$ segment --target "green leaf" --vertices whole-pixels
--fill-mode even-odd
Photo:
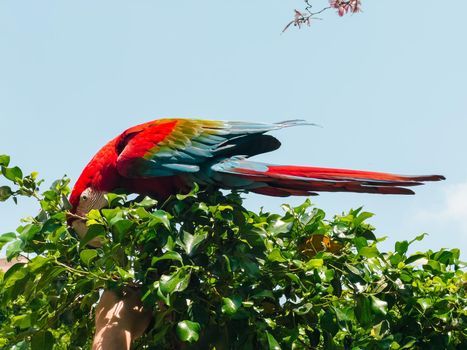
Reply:
[[[136,205],[141,207],[148,208],[156,206],[158,202],[154,199],[150,197],[146,196],[144,199],[139,202],[136,203]]]
[[[222,308],[221,309],[222,313],[224,313],[228,315],[232,315],[236,313],[241,306],[242,305],[242,301],[240,297],[236,296],[235,297],[229,298],[222,298],[223,304]]]
[[[193,235],[185,231],[183,233],[183,240],[181,244],[182,248],[184,249],[187,254],[191,256],[195,252],[197,247],[207,238],[207,234],[201,234]]]
[[[8,186],[1,186],[0,189],[0,202],[5,201],[10,198],[13,193],[10,187]]]
[[[176,332],[178,337],[181,341],[190,343],[197,342],[199,338],[199,333],[201,328],[199,323],[190,321],[189,320],[185,320],[177,323]]]
[[[111,206],[115,206],[125,201],[127,197],[125,194],[107,193],[105,196],[110,207]]]
[[[160,256],[153,257],[151,261],[151,265],[153,265],[159,261],[162,260],[173,260],[178,261],[183,264],[183,259],[181,255],[177,252],[173,251],[169,251]]]
[[[373,258],[379,256],[379,252],[376,246],[372,245],[374,246],[369,246],[361,248],[358,252],[359,254],[360,255],[367,258]]]
[[[298,276],[295,274],[290,273],[286,273],[286,276],[290,278],[290,280],[298,284],[300,284],[300,280]]]
[[[41,331],[36,333],[35,333],[33,337],[31,339],[31,350],[52,350],[53,348],[54,342],[54,338],[51,332],[49,331]]]
[[[266,332],[268,342],[269,350],[281,350],[281,348],[279,344],[275,338],[274,339],[273,335],[268,332]]]
[[[404,258],[398,253],[391,255],[389,259],[390,261],[393,266],[397,266],[398,264],[404,260]]]
[[[65,268],[60,266],[53,266],[49,268],[42,272],[42,276],[38,282],[37,283],[37,287],[38,289],[47,288],[50,284],[51,280],[52,281],[60,275],[65,271]]]
[[[36,256],[29,261],[27,265],[29,269],[30,272],[32,273],[39,269],[52,260],[54,258],[48,257],[48,258],[41,256]]]
[[[355,319],[354,308],[352,307],[334,307],[334,310],[339,321],[352,321]]]
[[[7,243],[15,239],[16,238],[16,234],[12,232],[7,232],[9,233],[5,233],[1,235],[0,236],[0,249]]]
[[[212,211],[216,211],[214,210],[220,211],[233,210],[233,207],[230,205],[219,205],[211,207]]]
[[[104,208],[100,210],[104,218],[110,223],[113,218],[120,214],[121,215],[122,211],[120,208]],[[121,217],[121,216],[119,216],[119,220]]]
[[[354,244],[358,251],[359,251],[363,248],[368,246],[368,240],[363,237],[357,237],[353,239]]]
[[[269,226],[268,231],[275,235],[278,234],[282,233],[286,233],[290,231],[290,230],[293,225],[294,224],[290,222],[286,222],[279,219],[273,221],[271,225]]]
[[[306,262],[305,266],[307,270],[312,269],[314,269],[322,267],[324,263],[324,260],[322,259],[311,259]]]
[[[168,213],[162,210],[157,210],[150,215],[152,219],[149,225],[150,227],[155,226],[158,224],[162,224],[168,229],[170,229],[170,222]]]
[[[377,340],[380,341],[382,340],[384,336],[390,332],[390,325],[388,321],[387,320],[383,320],[383,321],[379,323],[372,327],[370,334]]]
[[[427,259],[426,254],[417,253],[412,255],[408,258],[406,259],[405,264],[411,264],[415,262],[421,262],[426,263]]]
[[[293,309],[294,312],[298,315],[305,315],[309,313],[312,309],[313,308],[313,304],[309,303],[304,303],[306,304],[301,305],[298,307]]]
[[[121,266],[116,266],[116,269],[118,273],[122,278],[124,280],[132,280],[134,279],[134,275],[133,271],[127,271],[127,270],[120,267]]]
[[[195,184],[194,182],[192,190],[187,194],[183,195],[184,194],[177,194],[176,197],[179,201],[182,201],[186,199],[187,198],[191,197],[195,197],[199,190],[199,186],[196,182]]]
[[[15,326],[20,328],[21,329],[26,329],[30,327],[31,325],[31,315],[29,314],[25,314],[21,315],[15,316],[12,318],[12,324]]]
[[[428,260],[428,262],[422,267],[426,270],[431,269],[434,271],[441,271],[442,268],[440,263],[438,261],[434,260]]]
[[[95,224],[88,226],[88,230],[84,237],[81,239],[80,243],[81,247],[83,247],[91,241],[96,238],[101,237],[105,237],[106,231],[103,225]]]
[[[96,224],[100,224],[103,222],[102,217],[100,210],[95,209],[91,209],[87,214],[88,222],[87,220],[87,225]]]
[[[9,165],[10,161],[10,156],[6,155],[0,155],[0,166],[8,167],[7,166]]]
[[[368,326],[371,323],[372,319],[372,305],[371,300],[367,297],[363,295],[358,295],[356,299],[355,315],[360,324],[364,327]]]
[[[131,220],[121,219],[112,224],[112,228],[114,232],[114,238],[116,242],[121,242],[128,233],[134,226],[134,224]]]
[[[417,298],[417,303],[422,307],[423,311],[425,311],[433,306],[433,300],[430,298],[419,298],[418,300]]]
[[[191,273],[184,268],[179,268],[174,274],[170,275],[162,275],[160,279],[160,289],[162,293],[166,295],[185,290],[188,286],[190,279]]]
[[[352,273],[358,276],[361,276],[363,273],[364,272],[360,270],[354,266],[348,263],[345,263],[346,268]]]
[[[355,218],[354,222],[353,222],[356,227],[366,220],[374,216],[374,214],[369,212],[363,212]]]
[[[80,252],[80,258],[83,263],[88,266],[92,260],[98,256],[97,250],[93,249],[85,249]]]
[[[270,290],[260,290],[251,296],[251,299],[260,299],[269,298],[274,300],[275,298],[273,292]]]
[[[10,168],[2,167],[2,172],[5,177],[9,180],[15,182],[16,182],[16,179],[20,179],[20,181],[23,177],[23,174],[20,168],[18,167],[14,167]]]
[[[268,260],[274,262],[283,262],[287,261],[281,254],[280,250],[278,248],[274,248],[268,255]]]
[[[387,314],[388,308],[388,304],[387,302],[380,299],[373,295],[369,298],[371,298],[371,307],[374,314],[385,316]]]
[[[426,233],[424,233],[416,237],[408,243],[411,244],[416,241],[422,241],[428,234]]]
[[[33,239],[36,235],[38,233],[41,231],[41,226],[37,224],[30,224],[23,227],[20,234],[20,239],[24,242],[28,242]]]
[[[23,242],[21,240],[17,240],[7,246],[6,251],[6,255],[8,260],[10,260],[17,256],[18,254],[22,252],[22,246]]]
[[[409,245],[408,241],[404,240],[405,241],[397,242],[395,243],[395,247],[396,253],[397,251],[400,255],[404,255],[407,252]]]
[[[25,341],[21,341],[12,346],[9,350],[30,350],[30,348],[29,343]]]
[[[3,288],[8,288],[14,285],[17,281],[22,279],[26,277],[28,274],[28,272],[26,268],[24,263],[17,263],[13,265],[5,272],[5,275],[3,276],[4,284]]]

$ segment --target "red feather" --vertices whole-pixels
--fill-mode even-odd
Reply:
[[[138,125],[127,130],[109,142],[98,152],[84,169],[73,189],[70,199],[74,211],[80,203],[80,195],[88,188],[101,192],[108,192],[121,189],[129,193],[149,194],[160,199],[179,192],[187,191],[193,183],[216,185],[223,188],[245,190],[272,196],[305,195],[313,195],[317,191],[325,191],[332,192],[341,191],[392,194],[413,194],[413,191],[403,187],[420,185],[425,181],[436,181],[445,179],[441,175],[410,176],[364,171],[297,166],[281,166],[250,162],[247,157],[277,149],[281,143],[274,138],[263,133],[281,128],[308,123],[295,120],[273,124],[209,121],[185,119],[161,119]]]

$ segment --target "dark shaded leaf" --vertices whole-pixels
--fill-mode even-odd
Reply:
[[[131,220],[121,219],[123,220],[119,220],[114,223],[113,222],[112,228],[114,232],[114,237],[116,241],[117,242],[121,242],[124,238],[126,235],[131,234],[130,231],[134,226],[134,224]]]
[[[356,299],[355,315],[359,323],[364,327],[368,326],[371,322],[372,320],[372,304],[371,300],[367,297],[363,295],[358,295]]]
[[[42,332],[37,332],[31,339],[31,350],[52,350],[53,348],[54,342],[54,338],[51,332],[49,331],[40,331]]]
[[[105,237],[106,233],[104,226],[98,224],[94,224],[89,226],[86,235],[81,239],[80,244],[83,248],[84,247],[91,241],[96,238],[101,238]]]
[[[5,201],[9,199],[13,193],[10,187],[8,186],[1,186],[0,189],[0,202]]]

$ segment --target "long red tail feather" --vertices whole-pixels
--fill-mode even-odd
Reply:
[[[231,163],[223,164],[222,173],[236,176],[253,182],[250,191],[258,193],[275,196],[304,195],[315,195],[319,192],[354,192],[388,194],[415,194],[412,190],[405,187],[422,185],[424,182],[445,180],[444,176],[436,175],[409,176],[378,172],[342,169],[296,166],[285,166],[271,165],[243,160],[237,160]]]

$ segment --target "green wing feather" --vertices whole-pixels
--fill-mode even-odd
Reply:
[[[263,123],[235,122],[201,120],[189,119],[162,119],[127,130],[122,136],[125,141],[117,161],[117,167],[121,175],[131,178],[146,178],[199,172],[204,164],[211,163],[215,159],[221,159],[234,154],[236,150],[247,156],[265,152],[276,149],[280,144],[274,138],[262,134],[269,131],[296,125],[307,124],[305,121],[295,120],[271,124]],[[261,141],[264,145],[259,152],[253,149],[256,141]]]

